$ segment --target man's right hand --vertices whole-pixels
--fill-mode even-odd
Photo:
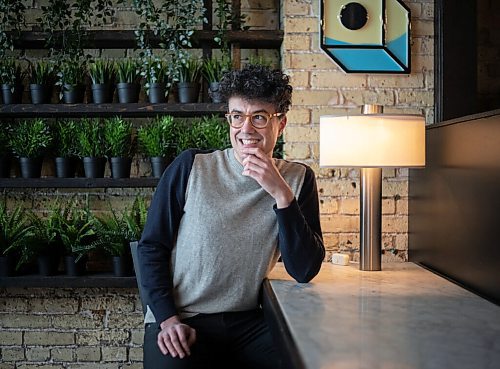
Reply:
[[[178,316],[176,315],[167,319],[160,324],[161,331],[158,335],[157,343],[162,353],[165,355],[169,354],[173,357],[179,356],[181,359],[191,354],[190,347],[196,340],[196,331],[189,326],[181,322]]]

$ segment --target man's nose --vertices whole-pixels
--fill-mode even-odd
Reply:
[[[246,132],[253,132],[255,129],[252,124],[251,121],[252,117],[250,116],[245,116],[244,119],[243,126],[241,127],[241,131]]]

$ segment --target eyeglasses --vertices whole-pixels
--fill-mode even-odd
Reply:
[[[271,119],[275,117],[280,117],[284,115],[284,113],[279,113],[269,114],[261,112],[257,113],[249,114],[233,113],[229,113],[225,114],[228,122],[233,128],[242,128],[247,118],[249,117],[251,123],[254,128],[258,129],[265,128],[268,124]]]

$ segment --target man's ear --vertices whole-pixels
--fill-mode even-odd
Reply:
[[[286,115],[281,119],[280,123],[279,134],[278,136],[280,136],[282,135],[287,123],[287,117]]]

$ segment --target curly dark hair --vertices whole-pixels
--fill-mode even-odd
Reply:
[[[266,66],[258,65],[249,65],[241,70],[232,70],[225,73],[221,79],[220,84],[220,91],[222,96],[226,102],[232,97],[239,97],[248,100],[257,100],[272,103],[278,112],[284,113],[288,112],[291,101],[293,88],[289,83],[289,77],[278,69],[272,69]]]

